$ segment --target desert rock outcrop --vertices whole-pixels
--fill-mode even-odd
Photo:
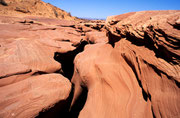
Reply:
[[[180,35],[180,11],[149,11],[135,12],[114,16],[108,17],[106,21],[96,20],[80,20],[74,17],[62,10],[39,0],[0,0],[0,57],[0,117],[49,117],[45,115],[55,108],[58,113],[58,117],[100,118],[154,118],[180,118],[180,63],[179,59],[180,53],[179,47]],[[51,112],[49,118],[55,112]],[[64,117],[62,112],[66,112]]]
[[[41,75],[28,78],[25,80],[21,82],[17,82],[17,83],[6,86],[0,88],[0,95],[1,93],[0,100],[0,117],[5,118],[15,117],[22,118],[26,117],[31,118],[35,117],[40,113],[38,112],[44,111],[50,108],[54,105],[59,102],[64,102],[68,97],[70,93],[71,89],[71,83],[66,78],[59,74],[43,74],[45,75]]]
[[[87,88],[87,100],[79,116],[80,118],[113,117],[117,118],[121,117],[126,118],[142,118],[147,117],[151,118],[154,117],[161,118],[159,117],[168,118],[177,118],[180,116],[179,111],[180,107],[179,100],[180,96],[179,81],[180,83],[179,50],[179,42],[180,38],[179,23],[180,11],[145,11],[141,12],[137,12],[125,14],[117,16],[108,17],[106,21],[106,28],[110,44],[101,44],[89,45],[85,47],[85,51],[75,57],[75,69],[72,81],[75,85],[75,92],[72,104],[76,103],[84,88]]]
[[[69,107],[71,100],[70,93],[72,93],[71,84],[68,79],[71,79],[73,72],[73,61],[76,55],[77,54],[82,51],[87,42],[85,38],[86,33],[93,31],[98,31],[82,24],[78,21],[61,20],[57,19],[34,16],[15,17],[9,16],[0,16],[0,30],[1,28],[0,37],[0,86],[1,98],[0,105],[1,103],[0,117],[35,117],[40,113],[40,117],[44,116],[49,109],[57,109],[55,104],[59,104],[59,102],[63,104],[61,108],[58,107],[57,113],[63,117],[63,113],[67,117],[69,111]],[[18,90],[14,88],[19,87]],[[63,74],[66,77],[62,77]],[[40,112],[43,114],[42,116]]]
[[[78,18],[71,16],[71,14],[66,12],[67,11],[61,10],[61,9],[54,6],[48,3],[46,3],[40,0],[1,0],[0,3],[0,14],[6,15],[25,16],[30,15],[46,17],[51,18],[57,18],[59,19],[74,20]]]

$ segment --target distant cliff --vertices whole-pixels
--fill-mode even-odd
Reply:
[[[8,15],[23,16],[30,15],[41,16],[51,18],[65,19],[70,20],[74,20],[78,18],[71,16],[71,14],[66,12],[67,11],[61,10],[61,9],[54,6],[48,3],[46,3],[40,0],[0,0],[0,15]]]

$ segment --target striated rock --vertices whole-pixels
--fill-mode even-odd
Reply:
[[[40,111],[44,111],[50,108],[54,105],[59,102],[65,102],[69,95],[71,90],[71,83],[64,77],[59,74],[43,74],[45,75],[41,75],[28,78],[25,80],[18,82],[17,83],[2,87],[0,87],[0,117],[6,118],[15,117],[22,118],[29,117],[27,118],[32,118],[38,115]],[[65,106],[60,106],[63,107]]]
[[[74,62],[75,64],[75,68],[73,77],[71,81],[75,84],[75,88],[72,106],[73,107],[80,98],[82,91],[87,87],[87,100],[79,115],[80,118],[92,118],[101,117],[106,118],[112,117],[117,118],[121,117],[126,118],[142,118],[147,117],[151,118],[154,117],[161,118],[159,117],[168,118],[176,118],[180,117],[180,100],[180,91],[179,87],[180,79],[180,67],[179,58],[180,54],[179,45],[180,35],[179,25],[180,11],[145,11],[141,12],[129,13],[117,16],[108,17],[106,23],[107,34],[111,45],[107,44],[99,44],[89,45],[85,47],[85,51],[77,55]]]
[[[62,20],[34,17],[24,17],[26,18],[16,17],[1,16],[0,25],[1,30],[0,35],[0,79],[0,86],[8,85],[22,80],[30,76],[38,74],[51,73],[61,70],[61,64],[53,59],[56,52],[65,53],[76,49],[75,45],[78,45],[81,41],[81,33],[77,32],[74,28],[68,27],[63,27],[60,25],[68,25],[76,23],[74,22],[67,21],[66,24],[64,20]],[[53,24],[48,23],[53,21]]]
[[[124,51],[123,56],[127,61],[132,68],[137,77],[135,78],[142,83],[142,87],[145,92],[150,100],[152,104],[152,110],[155,117],[173,117],[175,118],[180,117],[179,111],[180,107],[179,101],[180,95],[180,91],[179,87],[180,83],[180,63],[179,59],[180,53],[179,47],[180,33],[178,22],[180,17],[180,11],[142,11],[144,12],[131,13],[110,18],[108,18],[107,23],[107,27],[109,31],[109,42],[114,43],[117,41],[119,42],[114,46],[121,49],[123,46],[128,45],[123,49]],[[111,19],[117,23],[112,24]],[[126,40],[121,40],[123,36]]]
[[[26,78],[31,75],[41,73],[50,73],[58,71],[61,67],[61,65],[53,59],[54,53],[56,50],[47,46],[43,46],[43,45],[35,41],[24,38],[15,38],[13,42],[5,45],[2,45],[1,49],[0,67],[1,65],[0,72],[0,86],[2,86],[10,84],[21,80]]]
[[[0,110],[0,117],[35,117],[40,113],[39,117],[54,117],[54,112],[58,111],[58,117],[100,118],[145,118],[159,117],[168,118],[180,118],[180,107],[180,63],[179,59],[180,53],[179,47],[180,33],[180,11],[146,11],[129,13],[121,15],[108,17],[105,24],[103,20],[85,20],[75,21],[76,18],[69,16],[61,10],[51,5],[38,0],[0,0],[0,14],[13,15],[17,16],[0,16]],[[71,91],[71,84],[66,78],[70,79],[74,86]]]
[[[29,15],[40,16],[51,18],[65,19],[70,20],[78,20],[78,18],[71,16],[71,14],[66,12],[63,10],[52,5],[48,3],[46,3],[40,0],[1,0],[0,3],[0,14],[7,15],[14,15],[25,16]]]
[[[82,51],[87,42],[83,41],[83,37],[84,31],[80,28],[80,33],[77,29],[78,22],[41,17],[33,16],[20,17],[0,16],[0,63],[0,106],[0,117],[34,117],[40,113],[39,117],[58,117],[69,117],[69,107],[71,100],[72,92],[70,96],[69,95],[71,87],[68,82],[66,83],[67,80],[59,82],[59,79],[66,79],[61,76],[61,73],[70,80],[73,73],[73,62],[74,58],[78,53]],[[33,89],[29,88],[30,84],[34,85]],[[34,94],[36,94],[37,98],[33,99],[30,97],[34,97]],[[46,109],[50,109],[45,112],[42,112]],[[51,83],[51,81],[55,81],[55,83]],[[57,83],[58,87],[55,87]],[[68,88],[64,88],[65,85]],[[16,86],[19,89],[15,89]],[[63,94],[63,89],[65,89]],[[8,96],[12,94],[9,98]],[[55,104],[55,106],[51,106]],[[53,74],[58,73],[60,74]]]
[[[96,44],[92,46],[90,45],[86,46],[85,51],[77,56],[75,60],[75,69],[72,81],[75,85],[75,90],[74,97],[72,102],[72,106],[76,101],[81,93],[84,87],[87,87],[88,91],[87,98],[85,105],[80,113],[79,118],[92,118],[99,117],[106,118],[113,117],[117,118],[122,117],[126,118],[127,117],[139,118],[147,117],[151,118],[152,116],[151,109],[151,105],[150,101],[143,98],[143,96],[141,88],[138,84],[136,77],[133,71],[126,62],[121,55],[120,51],[112,48],[112,46],[108,44]]]
[[[141,11],[143,12],[130,13],[126,14],[107,18],[106,24],[106,28],[107,26],[109,32],[110,42],[114,42],[120,40],[120,38],[126,37],[127,38],[132,40],[132,42],[137,43],[140,45],[145,45],[155,51],[156,51],[156,54],[160,50],[162,54],[159,56],[164,56],[164,58],[162,57],[164,59],[169,62],[175,63],[179,63],[177,59],[178,55],[180,55],[180,51],[178,50],[179,44],[179,40],[177,39],[180,39],[178,26],[178,22],[180,14],[180,11]]]

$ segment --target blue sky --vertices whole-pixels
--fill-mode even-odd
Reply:
[[[180,10],[180,0],[42,0],[45,2],[50,3],[66,11],[71,13],[72,16],[74,16],[86,18],[101,18],[105,19],[108,16],[121,14],[129,12],[139,11],[150,10]]]

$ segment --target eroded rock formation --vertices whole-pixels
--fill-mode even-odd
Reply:
[[[180,24],[179,20],[180,16],[180,11],[148,11],[129,13],[121,15],[108,17],[106,21],[97,21],[75,20],[70,16],[66,18],[65,17],[61,20],[55,18],[51,11],[54,7],[48,4],[43,3],[39,0],[33,1],[17,0],[11,1],[5,0],[1,0],[1,9],[9,14],[9,10],[14,10],[13,4],[18,3],[17,6],[25,2],[33,4],[41,4],[32,8],[36,11],[32,11],[29,6],[24,9],[20,8],[14,12],[21,12],[21,17],[4,16],[0,16],[0,109],[0,117],[54,117],[105,118],[150,118],[155,117],[172,118],[176,118],[180,117],[180,88],[180,67],[179,56]],[[39,6],[49,6],[50,11],[43,11],[48,14],[39,14]],[[46,17],[30,16],[32,15],[40,15]],[[57,18],[63,18],[59,14]],[[63,19],[71,19],[71,21]],[[3,9],[9,9],[6,11]]]
[[[72,14],[65,12],[67,11],[61,10],[61,9],[54,6],[48,3],[46,3],[40,0],[0,0],[0,14],[6,15],[25,16],[30,15],[41,16],[51,18],[65,19],[70,20],[72,20],[79,19],[70,15]]]
[[[44,111],[50,108],[55,104],[59,102],[62,102],[62,108],[66,106],[63,106],[63,102],[65,102],[67,99],[70,93],[71,89],[71,83],[66,78],[59,74],[43,74],[45,75],[33,76],[35,77],[30,77],[21,82],[18,82],[9,86],[7,86],[1,87],[0,92],[1,96],[0,97],[0,117],[4,118],[17,117],[21,118],[25,117],[29,117],[29,118],[37,116],[39,112]],[[66,104],[64,104],[64,105],[68,105]]]
[[[179,111],[180,109],[180,91],[179,86],[180,79],[179,56],[180,55],[179,44],[180,37],[179,24],[180,11],[144,11],[140,12],[130,13],[117,16],[108,17],[106,23],[107,34],[109,39],[109,44],[101,44],[89,45],[86,47],[84,52],[76,56],[75,62],[75,69],[72,81],[75,85],[75,92],[72,105],[76,102],[83,88],[87,88],[88,89],[86,102],[79,116],[81,118],[94,118],[98,117],[107,118],[111,117],[120,118],[120,117],[127,118],[142,118],[147,117],[151,118],[154,117],[161,118],[159,117],[168,118],[176,118],[180,117]]]
[[[84,50],[84,46],[88,43],[86,39],[86,33],[91,32],[99,32],[99,30],[91,28],[78,21],[61,20],[49,18],[33,16],[18,17],[4,16],[0,16],[0,30],[1,28],[0,37],[0,90],[1,94],[0,96],[1,100],[0,103],[0,117],[36,117],[34,116],[42,117],[49,116],[59,117],[60,114],[62,118],[63,117],[70,117],[72,116],[69,112],[72,97],[73,93],[73,89],[70,81],[74,71],[74,66],[73,62],[76,55]],[[78,114],[79,111],[76,111],[71,114]],[[105,33],[104,31],[103,36],[106,37]],[[51,111],[55,109],[57,112]],[[39,112],[41,114],[38,116]]]

